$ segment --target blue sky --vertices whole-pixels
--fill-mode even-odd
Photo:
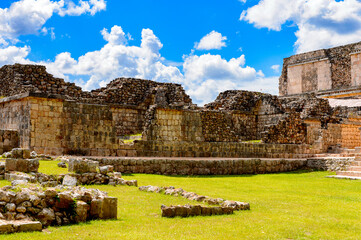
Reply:
[[[47,70],[56,76],[74,82],[88,91],[104,85],[116,77],[135,77],[165,82],[176,82],[182,84],[195,103],[202,105],[215,99],[219,92],[229,89],[242,89],[268,92],[274,94],[278,94],[278,79],[284,58],[296,53],[361,41],[361,3],[356,0],[335,1],[331,0],[261,0],[229,0],[225,1],[215,0],[180,1],[158,0],[82,0],[31,0],[11,1],[1,0],[0,5],[0,65],[17,63],[46,64]]]

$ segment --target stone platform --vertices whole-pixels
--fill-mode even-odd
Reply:
[[[307,168],[307,159],[275,159],[253,158],[175,158],[147,157],[125,157],[121,158],[117,157],[87,157],[87,159],[98,161],[100,166],[105,165],[110,165],[114,166],[114,170],[124,173],[143,173],[150,174],[173,175],[230,175],[253,174],[287,172]]]

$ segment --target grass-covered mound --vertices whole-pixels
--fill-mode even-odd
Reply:
[[[92,221],[83,224],[59,227],[50,227],[43,232],[23,233],[1,236],[1,239],[135,239],[280,239],[361,239],[361,181],[340,180],[325,178],[328,172],[297,172],[295,173],[269,174],[265,175],[190,177],[185,176],[179,177],[137,174],[125,175],[124,179],[137,179],[140,185],[170,186],[181,187],[187,190],[213,197],[249,202],[251,206],[251,211],[238,211],[231,215],[203,217],[177,218],[172,219],[162,218],[160,208],[161,204],[169,205],[180,204],[196,204],[184,198],[152,193],[141,192],[136,187],[120,186],[90,186],[107,192],[111,196],[118,197],[118,220],[106,221]],[[41,161],[39,171],[49,174],[55,174],[64,171],[56,167],[56,161]],[[6,181],[0,181],[1,186],[10,183]]]

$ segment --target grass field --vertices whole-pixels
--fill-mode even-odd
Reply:
[[[99,239],[361,239],[361,181],[340,180],[324,178],[331,173],[325,172],[295,172],[291,173],[235,176],[211,176],[179,177],[138,174],[124,176],[125,179],[137,179],[140,185],[174,186],[212,197],[219,197],[230,200],[246,201],[250,203],[251,211],[239,211],[232,215],[167,219],[160,216],[160,205],[195,203],[180,197],[167,196],[162,194],[141,192],[136,187],[120,186],[92,186],[107,192],[111,196],[118,197],[118,220],[106,221],[91,221],[85,224],[57,227],[50,227],[44,232],[14,234],[0,237],[0,239]],[[40,171],[48,174],[60,172],[55,162],[49,162],[41,161]],[[0,181],[0,185],[7,185],[7,181]]]

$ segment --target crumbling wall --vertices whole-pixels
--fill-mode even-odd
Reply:
[[[0,154],[11,150],[11,149],[19,147],[19,136],[18,131],[12,130],[0,130]]]
[[[105,87],[90,92],[84,91],[73,83],[66,82],[62,79],[58,78],[54,78],[51,74],[47,73],[45,66],[37,65],[29,65],[15,64],[13,65],[6,65],[0,68],[0,96],[6,97],[24,93],[33,93],[51,96],[55,95],[67,100],[73,100],[84,103],[98,103],[96,104],[112,103],[135,106],[143,106],[148,107],[153,104],[163,104],[175,106],[188,106],[192,105],[192,101],[185,92],[181,85],[170,83],[160,83],[148,80],[129,78],[119,78],[112,81]]]
[[[144,106],[148,106],[153,104],[179,106],[189,105],[193,103],[192,102],[188,95],[185,92],[181,85],[172,83],[160,83],[148,80],[137,79],[133,78],[117,78],[109,83],[106,87],[95,90],[91,92],[93,96],[95,96],[100,99],[104,102],[111,103],[121,103],[127,105]]]
[[[89,94],[86,92],[82,92],[81,88],[74,85],[74,83],[70,83],[66,82],[62,79],[58,78],[54,78],[51,74],[47,73],[45,66],[37,65],[27,65],[16,64],[12,65],[6,65],[0,68],[0,95],[5,97],[28,92],[38,93],[57,94],[65,96],[68,98],[75,99],[88,98]]]
[[[201,111],[201,113],[202,133],[204,137],[204,141],[209,142],[238,142],[238,137],[235,132],[232,120],[232,115],[226,112],[218,111]]]
[[[30,133],[31,129],[30,120],[30,105],[29,101],[25,100],[16,100],[9,102],[4,101],[4,98],[0,100],[0,129],[5,130],[13,130],[18,132],[19,138],[19,146],[25,148],[30,148]]]
[[[263,139],[263,141],[267,143],[290,144],[301,144],[306,142],[306,138],[307,132],[306,124],[302,122],[301,118],[299,113],[291,113],[283,120],[282,120],[275,125],[271,126]]]

